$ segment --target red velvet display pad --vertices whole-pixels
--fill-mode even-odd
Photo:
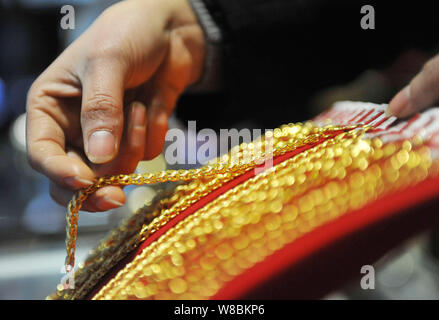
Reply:
[[[319,298],[351,280],[361,277],[360,271],[362,266],[373,263],[387,252],[409,238],[439,222],[439,177],[434,177],[401,191],[385,196],[361,209],[349,212],[311,231],[267,257],[227,283],[214,295],[211,299],[302,299]],[[205,197],[181,213],[156,232],[109,272],[88,297],[92,298],[111,278],[145,248],[180,221],[228,190],[254,176],[254,169],[229,182]],[[313,146],[309,145],[274,159],[274,165],[282,162]],[[370,116],[363,112],[360,117]]]

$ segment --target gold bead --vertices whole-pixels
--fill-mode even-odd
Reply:
[[[169,281],[169,287],[172,292],[176,294],[180,294],[185,292],[187,289],[187,285],[186,281],[180,278],[176,278]]]

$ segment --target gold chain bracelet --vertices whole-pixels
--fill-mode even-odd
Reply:
[[[366,125],[344,126],[342,127],[332,125],[323,127],[312,127],[312,130],[303,137],[295,137],[293,140],[286,143],[275,143],[276,147],[269,149],[267,145],[273,137],[273,132],[266,133],[262,142],[265,152],[261,155],[252,155],[243,161],[232,163],[230,157],[223,157],[223,161],[218,161],[213,164],[196,169],[184,170],[168,170],[155,173],[122,175],[106,176],[97,178],[93,184],[75,193],[68,205],[66,218],[67,222],[66,233],[66,246],[67,254],[65,262],[66,270],[73,270],[75,263],[75,255],[78,226],[78,217],[80,209],[87,198],[101,188],[106,186],[115,185],[119,186],[136,185],[143,185],[168,182],[185,181],[210,178],[220,175],[228,177],[227,182],[231,178],[235,177],[251,170],[262,164],[268,159],[282,155],[302,147],[313,145],[324,139],[333,138],[341,133],[358,129],[364,132],[372,128]],[[134,244],[136,246],[147,238],[155,229],[151,229],[148,225],[144,225],[137,238]],[[238,146],[242,150],[244,145]]]

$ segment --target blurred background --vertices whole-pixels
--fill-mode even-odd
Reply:
[[[34,80],[56,57],[72,41],[107,7],[117,1],[101,0],[71,0],[67,3],[75,7],[75,30],[62,30],[59,25],[61,17],[60,10],[66,0],[0,0],[0,249],[0,299],[43,299],[55,289],[62,275],[60,271],[65,257],[65,208],[56,204],[50,199],[47,180],[28,166],[25,153],[25,109],[26,93]],[[377,281],[375,290],[360,290],[357,282],[325,298],[330,299],[439,299],[439,239],[437,231],[432,230],[405,244],[376,263]],[[395,56],[392,63],[381,69],[367,69],[348,79],[341,79],[332,86],[314,92],[308,96],[309,112],[302,115],[305,119],[321,111],[323,106],[328,106],[338,100],[362,100],[380,103],[388,101],[393,93],[414,75],[430,54],[425,50],[410,48]],[[91,214],[84,212],[80,213],[77,258],[80,262],[106,233],[137,209],[152,199],[156,192],[153,187],[126,188],[127,204],[122,208],[108,212]],[[162,155],[152,161],[139,164],[138,172],[163,170],[167,167]],[[238,117],[230,126],[237,128],[244,127],[255,128],[259,125],[247,119]],[[184,128],[185,118],[178,111],[169,126]]]

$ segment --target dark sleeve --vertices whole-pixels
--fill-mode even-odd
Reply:
[[[216,99],[189,99],[192,114],[185,116],[195,119],[207,118],[206,125],[228,126],[240,121],[250,120],[262,126],[271,127],[276,126],[284,122],[301,121],[310,117],[307,106],[308,100],[316,91],[329,86],[345,83],[351,80],[361,72],[370,68],[377,69],[385,67],[403,51],[414,47],[431,48],[435,41],[434,31],[439,26],[431,3],[422,0],[415,5],[405,6],[399,1],[315,0],[203,0],[213,18],[222,31],[222,61],[224,93]],[[376,19],[375,30],[363,30],[360,26],[361,15],[360,8],[366,4],[374,5]],[[212,119],[212,110],[215,115]]]

